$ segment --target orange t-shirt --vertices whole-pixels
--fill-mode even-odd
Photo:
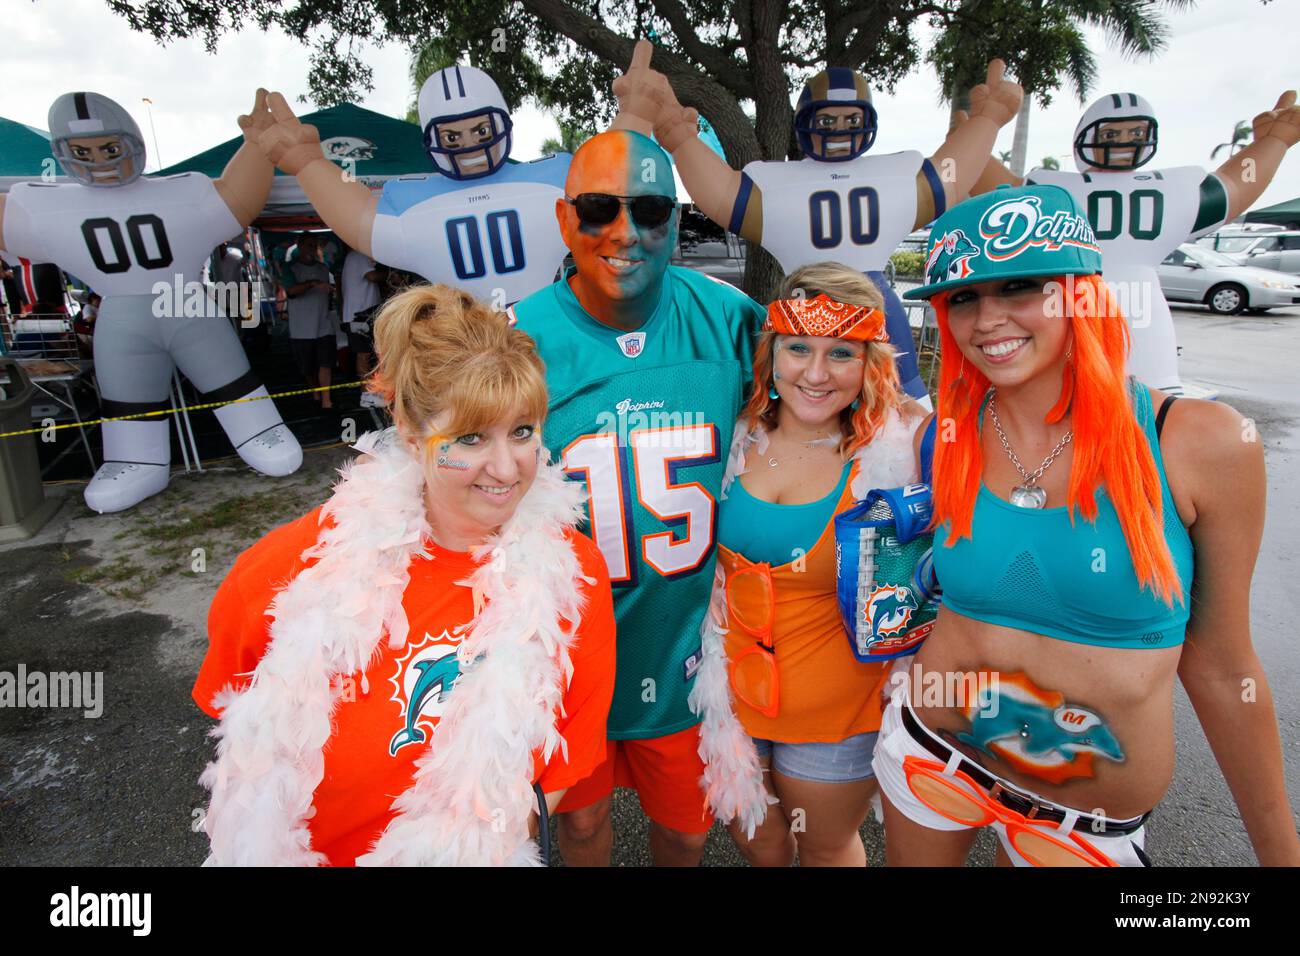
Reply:
[[[813,547],[800,560],[771,568],[774,595],[773,642],[780,685],[777,717],[767,717],[733,694],[734,709],[745,731],[755,738],[791,743],[840,741],[850,736],[879,730],[882,713],[880,694],[893,662],[859,663],[850,648],[838,605],[836,583],[834,520],[830,520]],[[724,639],[729,662],[757,640],[738,626],[732,626]],[[717,561],[727,576],[754,563],[719,544]],[[838,515],[853,504],[851,485],[858,467],[856,463],[834,512]],[[759,609],[740,607],[741,616],[752,621],[765,617]],[[735,594],[757,593],[755,588]]]
[[[454,583],[466,578],[476,564],[468,553],[451,552],[425,541],[433,560],[413,558],[403,604],[410,626],[406,647],[394,652],[383,639],[365,672],[342,678],[344,695],[333,716],[333,733],[324,750],[324,775],[314,794],[315,815],[308,820],[314,849],[326,855],[332,865],[354,865],[356,857],[367,852],[393,816],[392,801],[412,785],[415,763],[438,720],[458,671],[453,652],[461,639],[452,632],[474,618],[472,590]],[[271,639],[266,612],[275,594],[309,564],[299,556],[317,540],[320,508],[271,532],[241,554],[215,596],[208,619],[210,645],[193,690],[194,701],[210,716],[220,717],[212,705],[213,695],[227,686],[244,687]],[[587,598],[576,638],[569,650],[574,674],[565,692],[557,729],[567,741],[568,760],[557,750],[545,765],[537,754],[534,779],[546,793],[564,790],[588,776],[605,758],[606,721],[613,692],[615,667],[615,626],[608,575],[602,555],[590,539],[576,531],[567,535],[586,575],[597,583],[579,585]],[[408,703],[414,694],[418,712],[408,720]]]

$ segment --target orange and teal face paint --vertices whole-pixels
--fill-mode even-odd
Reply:
[[[625,201],[612,221],[602,225],[582,221],[572,201],[557,201],[557,213],[563,238],[573,256],[577,271],[571,282],[581,304],[598,319],[605,320],[617,313],[623,322],[639,314],[647,320],[658,303],[665,274],[676,242],[678,214],[675,209],[664,223],[650,226],[639,224]],[[585,193],[603,194],[627,199],[642,196],[661,196],[675,199],[676,191],[671,164],[665,152],[648,137],[626,130],[611,130],[587,140],[574,155],[566,184],[567,200],[573,200]]]

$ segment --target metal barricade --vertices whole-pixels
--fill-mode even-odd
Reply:
[[[73,327],[73,319],[65,314],[31,313],[24,315],[6,315],[0,322],[0,332],[3,336],[4,351],[16,357],[25,357],[76,360],[82,356],[77,334]]]

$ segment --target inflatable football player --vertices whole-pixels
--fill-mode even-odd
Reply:
[[[81,279],[103,297],[94,338],[94,358],[104,418],[167,410],[173,364],[202,392],[203,403],[245,399],[216,409],[215,415],[244,462],[272,477],[290,474],[300,466],[303,452],[250,367],[231,322],[223,316],[185,316],[183,288],[198,280],[211,249],[243,231],[263,209],[274,170],[250,139],[273,122],[265,107],[265,90],[259,90],[253,113],[238,119],[246,140],[217,180],[193,172],[164,177],[143,177],[146,155],[140,130],[125,109],[107,97],[89,91],[64,94],[51,105],[48,118],[53,154],[74,183],[21,183],[0,199],[0,247],[35,261],[55,263]],[[169,416],[103,423],[103,462],[84,492],[87,506],[100,513],[121,511],[166,488],[170,473]]]
[[[914,151],[868,156],[877,132],[877,117],[864,76],[848,68],[830,68],[808,79],[796,103],[795,130],[805,158],[799,161],[757,161],[735,171],[697,136],[697,111],[681,108],[662,74],[634,65],[614,86],[622,104],[626,97],[658,100],[655,136],[671,152],[686,187],[698,207],[715,222],[770,252],[786,272],[813,262],[836,260],[868,274],[885,295],[889,339],[899,353],[899,375],[908,394],[928,405],[928,393],[919,373],[907,311],[882,275],[891,254],[908,233],[932,221],[950,205],[963,199],[982,171],[999,129],[1018,112],[1023,93],[1017,84],[1003,78],[1004,64],[996,59],[989,64],[986,82],[971,90],[972,119],[953,130],[931,158]]]
[[[269,106],[277,122],[259,140],[268,157],[286,173],[295,176],[322,220],[352,248],[385,265],[416,273],[431,282],[454,285],[501,309],[552,282],[566,252],[554,215],[555,200],[563,198],[570,157],[566,152],[527,163],[507,163],[512,141],[512,123],[499,89],[488,74],[474,67],[454,66],[432,74],[422,86],[417,102],[425,145],[439,173],[389,180],[379,195],[347,176],[322,153],[317,129],[299,122],[279,92],[270,94]]]
[[[1130,322],[1132,340],[1128,372],[1155,388],[1181,393],[1174,325],[1155,268],[1182,243],[1207,233],[1248,209],[1268,186],[1288,148],[1300,140],[1300,108],[1295,107],[1296,93],[1290,90],[1280,97],[1274,109],[1255,117],[1253,142],[1210,174],[1197,165],[1155,170],[1147,167],[1158,147],[1158,122],[1147,99],[1132,93],[1105,94],[1089,106],[1076,126],[1073,152],[1079,172],[1033,169],[1022,180],[991,157],[973,193],[985,192],[1001,184],[1051,184],[1067,188],[1085,208],[1103,252],[1104,276]]]

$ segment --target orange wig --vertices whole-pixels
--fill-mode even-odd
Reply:
[[[1059,421],[1070,412],[1074,448],[1066,502],[1073,522],[1076,513],[1093,522],[1097,514],[1096,490],[1102,484],[1115,507],[1139,582],[1171,606],[1184,596],[1163,531],[1161,480],[1143,429],[1135,418],[1124,372],[1130,344],[1128,325],[1100,275],[1052,278],[1064,290],[1063,305],[1072,332],[1072,358],[1066,362],[1061,397],[1045,418],[1049,424]],[[948,292],[930,299],[938,318],[942,352],[937,418],[940,437],[934,455],[934,525],[949,521],[948,545],[971,534],[972,515],[984,472],[978,418],[990,381],[962,356],[948,326]]]

